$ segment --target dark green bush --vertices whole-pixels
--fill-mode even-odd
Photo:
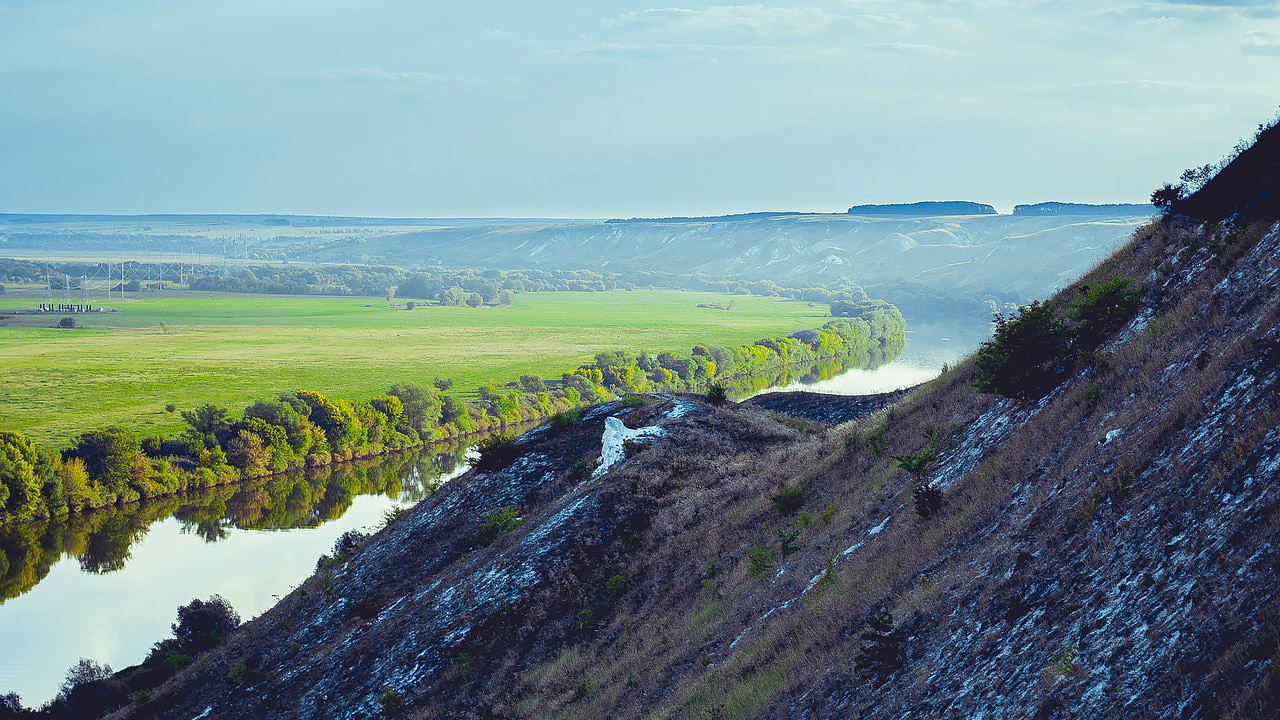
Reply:
[[[1034,300],[1030,305],[1019,308],[1016,316],[1006,317],[997,313],[995,321],[996,327],[992,339],[981,344],[975,356],[976,376],[973,385],[981,392],[992,393],[1014,398],[1027,399],[1042,397],[1068,368],[1067,352],[1068,340],[1062,321],[1050,307]]]
[[[790,514],[796,512],[802,506],[804,499],[804,495],[803,490],[795,487],[783,487],[768,497],[778,511],[783,514]]]
[[[775,566],[773,549],[767,545],[760,544],[747,547],[748,568],[747,572],[749,577],[756,578],[764,575]]]
[[[860,673],[870,677],[876,685],[881,685],[905,663],[906,657],[905,647],[906,635],[900,628],[895,628],[892,616],[888,610],[880,609],[871,614],[865,630],[861,635],[862,644],[855,658],[855,669]]]
[[[612,594],[616,594],[622,591],[625,586],[625,578],[621,575],[616,574],[607,579],[605,587],[608,592]]]
[[[495,470],[503,468],[510,464],[518,455],[519,451],[515,443],[515,438],[505,434],[500,434],[489,437],[478,445],[479,458],[476,462],[476,468],[483,470]]]
[[[913,492],[913,502],[916,513],[923,518],[928,518],[940,511],[943,504],[943,492],[926,484],[919,484]]]
[[[344,533],[336,540],[333,549],[333,555],[335,559],[341,562],[353,555],[368,538],[367,534],[355,530],[351,530]]]
[[[706,397],[707,402],[714,405],[718,405],[726,403],[728,399],[727,389],[719,383],[714,383],[709,388]]]
[[[893,455],[892,457],[896,462],[898,467],[918,477],[924,474],[937,457],[936,442],[931,439],[927,446],[916,454]]]
[[[1113,277],[1098,285],[1085,285],[1080,288],[1080,297],[1069,304],[1066,317],[1079,323],[1076,335],[1081,349],[1090,350],[1098,346],[1111,334],[1129,322],[1138,306],[1138,291],[1130,289],[1131,280],[1126,277]]]
[[[178,607],[178,621],[172,625],[173,634],[180,646],[189,654],[199,654],[216,646],[240,624],[240,617],[227,600],[219,595],[214,594],[206,602],[196,598],[186,605]]]
[[[564,431],[578,422],[581,418],[582,414],[581,409],[574,409],[566,410],[555,413],[550,419],[550,427],[552,431],[557,432]]]
[[[499,536],[515,529],[522,525],[523,521],[517,508],[508,506],[492,510],[481,516],[481,523],[476,535],[476,541],[482,545],[487,545],[493,542]]]

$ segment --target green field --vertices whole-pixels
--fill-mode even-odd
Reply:
[[[510,307],[389,307],[385,298],[223,294],[174,291],[111,301],[117,313],[75,316],[86,327],[69,330],[52,328],[59,316],[12,316],[0,321],[0,429],[23,431],[38,442],[61,446],[86,429],[115,424],[146,433],[178,430],[182,420],[163,409],[170,402],[182,409],[211,402],[237,410],[282,391],[304,388],[347,399],[368,398],[400,380],[427,383],[438,376],[456,379],[453,392],[470,393],[481,383],[505,383],[525,374],[553,378],[607,349],[656,351],[686,349],[697,343],[732,345],[823,324],[827,307],[770,298],[658,290],[596,292],[521,293]],[[41,289],[12,287],[0,297],[0,310],[36,307]],[[700,309],[698,303],[726,305],[732,300],[733,310]]]

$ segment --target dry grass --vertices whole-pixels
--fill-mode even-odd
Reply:
[[[890,455],[917,451],[931,435],[940,437],[943,454],[956,446],[976,418],[996,401],[971,390],[973,366],[967,361],[875,415],[815,437],[807,433],[784,446],[719,437],[729,448],[699,440],[655,472],[680,476],[680,489],[655,509],[654,527],[628,576],[661,578],[673,588],[671,596],[641,604],[616,626],[619,634],[642,618],[681,617],[686,621],[653,631],[657,639],[631,637],[605,677],[625,688],[604,701],[559,703],[530,685],[524,688],[526,706],[558,706],[555,717],[735,717],[791,713],[775,699],[803,697],[830,677],[848,675],[850,637],[873,608],[887,605],[899,620],[910,623],[969,593],[980,608],[1010,601],[979,568],[1008,561],[981,549],[983,534],[1005,521],[1015,488],[1030,493],[1021,501],[1037,535],[1049,550],[1066,551],[1094,525],[1116,515],[1120,507],[1153,502],[1158,486],[1133,487],[1150,459],[1167,449],[1168,437],[1204,413],[1204,406],[1253,350],[1236,317],[1217,309],[1210,296],[1224,269],[1212,266],[1158,300],[1158,285],[1178,271],[1174,258],[1196,262],[1178,247],[1196,234],[1177,223],[1143,227],[1129,246],[1091,270],[1079,283],[1095,283],[1115,275],[1134,277],[1158,313],[1148,329],[1086,361],[1033,419],[1015,428],[947,493],[944,511],[929,521],[917,517],[907,506],[914,478],[896,468]],[[785,522],[763,499],[779,483],[804,489],[806,509],[825,517],[802,532],[802,552],[789,560],[783,575],[764,586],[746,577],[742,550]],[[759,622],[759,617],[800,591],[836,551],[863,539],[867,545],[840,559],[833,588],[816,592]],[[1275,418],[1241,435],[1220,461],[1225,472],[1254,450]],[[710,557],[735,570],[716,579],[716,599],[709,604],[700,593],[699,569]],[[719,412],[710,435],[765,422],[732,409]],[[1223,339],[1204,368],[1191,372],[1205,337]],[[866,449],[867,439],[882,429],[885,451],[877,458]],[[1103,558],[1108,542],[1094,533],[1084,552]],[[918,668],[904,683],[924,694],[927,668]],[[1109,429],[1122,428],[1124,442],[1098,443]],[[892,523],[871,541],[865,532],[888,516]],[[1078,292],[1074,284],[1052,300],[1060,308]],[[748,626],[747,638],[726,654],[730,640]],[[1266,323],[1277,322],[1275,307],[1261,312]],[[964,560],[966,546],[982,554]]]

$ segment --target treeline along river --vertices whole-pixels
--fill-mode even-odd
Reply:
[[[440,484],[469,468],[467,449],[490,433],[513,433],[534,425],[551,410],[597,402],[632,392],[705,389],[709,379],[728,386],[731,397],[744,397],[768,388],[816,382],[884,366],[898,356],[905,340],[896,310],[876,329],[867,321],[837,320],[820,329],[732,349],[697,347],[686,355],[661,357],[675,372],[654,357],[646,371],[644,356],[602,352],[595,363],[579,367],[555,385],[493,389],[487,405],[464,408],[476,426],[447,443],[384,448],[374,457],[348,460],[331,455],[328,462],[272,469],[269,454],[260,453],[254,473],[227,461],[246,457],[230,427],[245,422],[210,407],[193,412],[193,437],[203,422],[212,437],[201,443],[211,456],[221,449],[227,482],[192,485],[182,491],[134,497],[68,512],[44,512],[0,527],[0,633],[6,649],[0,657],[0,692],[18,691],[29,706],[53,696],[66,669],[82,656],[119,667],[140,661],[153,641],[165,636],[179,604],[218,592],[248,618],[259,614],[309,573],[344,531],[379,527],[388,511],[421,501]],[[562,398],[544,411],[510,415],[508,423],[500,420],[503,395],[518,408],[540,394]],[[702,383],[685,383],[680,373],[683,358],[690,358],[688,372],[701,361]],[[134,454],[145,458],[165,440],[143,440]],[[566,404],[562,388],[581,388],[582,397]],[[439,393],[417,389],[432,396],[443,414]],[[330,441],[322,426],[315,438]]]

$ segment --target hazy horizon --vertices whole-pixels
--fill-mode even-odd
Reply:
[[[969,199],[1007,211],[1014,205],[1048,200],[1101,203],[1144,202],[1150,191],[1189,166],[1211,162],[1274,114],[1280,99],[1280,22],[1276,3],[1257,0],[1126,0],[1097,7],[1053,0],[848,1],[664,5],[615,0],[534,6],[520,3],[283,2],[266,5],[235,0],[206,7],[135,0],[101,4],[12,0],[0,6],[0,203],[6,212],[102,214],[260,213],[394,217],[601,218],[723,214],[767,210],[840,212],[852,204]]]

